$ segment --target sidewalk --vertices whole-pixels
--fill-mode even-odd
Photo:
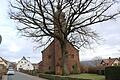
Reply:
[[[7,75],[3,75],[2,78],[2,80],[7,80]]]

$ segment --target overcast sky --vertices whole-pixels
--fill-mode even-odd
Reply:
[[[41,61],[42,60],[41,51],[43,49],[35,50],[34,49],[35,44],[30,40],[24,37],[21,37],[16,29],[14,21],[10,20],[8,14],[9,9],[7,0],[1,0],[0,5],[0,34],[2,35],[3,41],[2,39],[2,44],[0,46],[0,56],[7,60],[14,62],[16,62],[22,58],[24,56],[33,63],[37,63]],[[80,59],[81,60],[89,60],[95,57],[96,56],[101,56],[102,58],[115,57],[120,57],[120,21],[119,19],[115,21],[110,21],[94,25],[93,28],[94,29],[98,32],[102,39],[101,44],[94,46],[94,49],[90,50],[80,50],[80,55],[79,53]],[[28,58],[29,57],[31,58]]]

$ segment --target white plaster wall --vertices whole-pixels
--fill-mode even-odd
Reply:
[[[33,66],[29,61],[25,60],[20,60],[17,65],[17,69],[18,71],[20,67],[21,68],[25,70],[33,70],[34,69]]]

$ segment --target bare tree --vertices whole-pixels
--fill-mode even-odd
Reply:
[[[65,63],[65,59],[67,54],[66,47],[66,42],[70,42],[71,43],[78,48],[82,47],[86,47],[92,43],[97,41],[99,36],[98,36],[96,32],[92,30],[90,25],[91,25],[102,22],[107,21],[111,19],[115,19],[120,13],[119,11],[110,12],[113,6],[116,5],[117,1],[113,0],[16,0],[16,3],[11,3],[11,9],[9,13],[10,14],[10,18],[19,22],[21,25],[17,27],[18,29],[22,34],[24,36],[32,38],[35,42],[40,42],[39,46],[44,46],[50,42],[50,40],[56,39],[60,42],[62,54],[62,62],[64,65],[62,66],[63,70],[63,74],[65,73],[66,75],[66,72],[64,68],[66,64]]]
[[[96,67],[99,66],[101,61],[102,61],[102,57],[101,56],[97,56],[92,59],[93,61],[93,63]]]

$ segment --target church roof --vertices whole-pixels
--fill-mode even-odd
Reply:
[[[54,39],[42,52],[42,53],[52,45],[56,43],[54,42],[57,40]],[[75,45],[71,45],[73,44],[67,41],[75,50],[80,51],[78,49],[73,46]]]

